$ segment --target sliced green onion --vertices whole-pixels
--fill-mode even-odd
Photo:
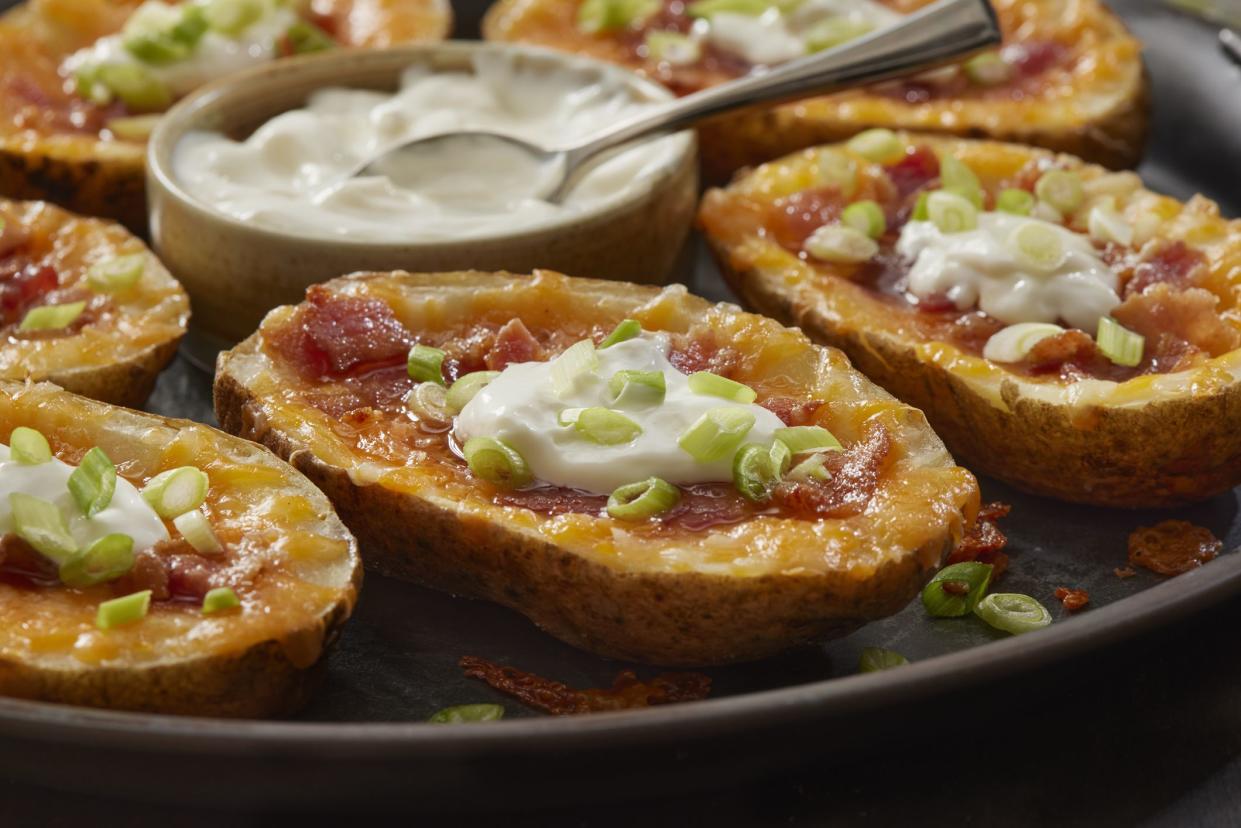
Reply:
[[[9,447],[11,458],[18,463],[24,465],[37,465],[50,461],[53,456],[48,442],[41,432],[31,428],[20,426],[11,431]]]
[[[170,34],[158,33],[145,33],[125,37],[122,46],[134,57],[141,62],[152,65],[164,65],[182,60],[189,56],[191,50],[184,42],[174,39]]]
[[[638,337],[642,332],[641,324],[636,320],[632,319],[623,319],[597,347],[600,351],[616,344]]]
[[[603,407],[589,407],[581,410],[572,423],[577,432],[590,441],[602,445],[617,445],[630,442],[643,432],[640,425],[622,413]]]
[[[232,589],[227,587],[219,587],[209,590],[204,597],[201,609],[202,614],[206,615],[219,613],[238,608],[242,605],[240,599]]]
[[[819,177],[823,185],[836,188],[844,198],[851,198],[856,191],[857,185],[857,173],[858,165],[855,159],[846,153],[835,149],[827,149],[820,152],[817,157],[817,163],[819,170]]]
[[[193,48],[206,32],[209,26],[203,6],[193,5],[185,5],[180,20],[170,29],[169,33],[171,37],[189,47]]]
[[[69,476],[67,485],[70,493],[78,507],[87,518],[92,518],[109,506],[115,491],[117,476],[115,466],[103,450],[98,447],[93,447],[83,457],[79,465]]]
[[[748,410],[738,407],[719,407],[708,410],[678,438],[678,445],[696,460],[703,463],[709,463],[732,457],[756,422],[755,415]]]
[[[874,239],[881,237],[886,230],[886,219],[883,209],[874,200],[864,200],[850,204],[842,213],[841,218],[842,223]]]
[[[134,566],[133,537],[115,532],[98,539],[84,550],[76,553],[59,566],[59,580],[70,587],[83,588],[114,580],[128,573]]]
[[[216,555],[224,552],[223,547],[208,520],[201,510],[196,508],[179,515],[173,519],[174,526],[195,551],[204,555]]]
[[[574,425],[580,415],[585,409],[581,407],[563,409],[557,416],[557,424],[563,427],[569,427]]]
[[[335,46],[335,41],[325,32],[317,26],[303,20],[299,20],[291,25],[286,31],[285,35],[293,54],[309,54],[329,50]]]
[[[453,414],[459,414],[466,406],[482,389],[499,376],[500,372],[496,371],[477,371],[461,377],[448,389],[446,397],[447,408]]]
[[[992,627],[1015,635],[1033,631],[1048,626],[1053,621],[1049,611],[1037,600],[1027,595],[1015,593],[995,593],[986,596],[974,609],[975,614]]]
[[[101,106],[105,106],[113,101],[113,92],[100,79],[100,65],[84,65],[75,71],[74,78],[75,88],[78,95],[91,102]]]
[[[106,630],[135,623],[141,620],[148,614],[152,595],[152,590],[145,590],[104,602],[99,605],[96,618],[96,625],[99,629]]]
[[[1143,336],[1127,329],[1107,315],[1100,318],[1096,339],[1100,351],[1115,364],[1128,367],[1134,367],[1140,363],[1143,355],[1145,340]]]
[[[707,371],[700,371],[690,375],[688,379],[688,387],[693,393],[719,397],[731,401],[745,404],[752,403],[757,397],[757,393],[748,386]]]
[[[586,0],[578,8],[577,23],[580,30],[589,34],[593,34],[627,28],[644,20],[658,10],[660,6],[659,0]]]
[[[910,216],[911,220],[918,221],[929,221],[929,211],[927,206],[930,192],[924,190],[919,193]]]
[[[678,66],[692,65],[702,58],[702,47],[698,40],[676,32],[662,31],[655,30],[647,33],[644,41],[649,58],[655,61]]]
[[[985,594],[993,572],[993,565],[975,562],[963,562],[946,567],[938,572],[922,591],[922,601],[928,613],[935,617],[959,617],[969,614]]]
[[[1024,189],[1007,188],[1000,191],[996,200],[996,210],[1016,215],[1029,216],[1034,207],[1035,201],[1034,195]]]
[[[594,343],[588,339],[584,339],[569,347],[551,364],[550,373],[553,390],[557,397],[563,397],[574,389],[580,378],[597,370],[599,362]]]
[[[19,492],[9,494],[9,502],[15,533],[41,554],[58,564],[62,564],[77,552],[77,545],[69,532],[60,509],[50,501]]]
[[[1092,207],[1088,215],[1087,226],[1088,232],[1091,237],[1104,242],[1111,242],[1126,247],[1132,244],[1134,236],[1133,226],[1111,205],[1099,204]]]
[[[443,386],[436,383],[423,381],[417,384],[407,394],[404,401],[408,410],[429,426],[442,426],[451,422],[453,416],[448,407],[447,400],[448,392]]]
[[[122,101],[128,109],[134,112],[143,112],[162,111],[172,103],[171,91],[155,76],[139,64],[129,63],[110,63],[99,66],[96,72],[97,83],[101,84]]]
[[[159,122],[161,115],[153,114],[126,116],[108,119],[104,125],[116,137],[122,140],[136,142],[146,141],[150,136]]]
[[[769,499],[782,477],[772,457],[771,450],[763,445],[752,443],[742,447],[735,455],[732,470],[734,486],[743,496],[752,501],[761,503]]]
[[[470,704],[450,707],[439,710],[428,719],[428,723],[441,724],[450,724],[469,723],[500,720],[504,715],[504,708],[496,704]]]
[[[1063,264],[1067,254],[1059,232],[1055,227],[1037,220],[1031,220],[1020,224],[1012,233],[1009,239],[1009,243],[1022,262],[1030,267],[1042,272],[1053,272]]]
[[[630,408],[661,404],[666,396],[666,380],[662,371],[622,370],[615,373],[609,381],[608,387],[613,399],[613,405],[622,408]]]
[[[475,437],[468,440],[463,447],[463,454],[470,469],[477,477],[497,486],[509,488],[519,488],[529,483],[533,477],[526,462],[519,452],[507,443],[499,439],[488,437]]]
[[[110,293],[124,291],[133,287],[143,275],[146,263],[146,255],[139,253],[120,256],[98,262],[91,266],[87,272],[87,281],[91,288],[97,291]]]
[[[846,145],[849,150],[873,162],[884,164],[891,164],[900,161],[906,153],[905,143],[891,130],[879,128],[865,130],[859,133],[849,140]]]
[[[990,337],[985,344],[983,351],[984,358],[992,361],[1004,363],[1016,363],[1024,359],[1038,342],[1063,333],[1065,329],[1058,325],[1047,323],[1026,322],[1007,326]]]
[[[970,202],[976,210],[983,207],[983,193],[981,185],[976,175],[968,165],[949,152],[944,152],[939,155],[940,167],[940,180],[943,190],[960,196]]]
[[[151,479],[141,491],[142,498],[163,518],[171,519],[201,506],[205,499],[209,486],[209,477],[197,467],[185,466],[163,472]]]
[[[85,308],[86,301],[80,301],[58,305],[48,305],[31,308],[25,315],[19,327],[21,331],[55,330],[63,329],[69,326],[81,315]]]
[[[211,29],[229,36],[237,36],[263,16],[263,6],[260,0],[212,0],[204,9],[207,23]]]
[[[753,16],[759,16],[774,4],[768,0],[697,0],[685,7],[690,17],[707,18],[719,13],[729,13]]]
[[[854,20],[848,17],[830,17],[815,24],[806,32],[803,38],[809,52],[816,52],[832,48],[863,36],[874,30],[874,24],[868,21]]]
[[[787,473],[791,465],[792,457],[792,453],[786,444],[777,439],[772,442],[769,452],[773,466],[781,475]]]
[[[826,455],[822,452],[816,452],[800,462],[789,471],[787,475],[788,479],[799,482],[805,482],[813,480],[830,480],[831,474],[825,467]]]
[[[926,203],[928,218],[942,233],[953,233],[969,231],[977,227],[977,209],[969,200],[954,192],[943,190],[929,193]]]
[[[416,382],[431,382],[444,385],[442,370],[442,363],[447,353],[441,349],[416,343],[410,350],[407,359],[407,373]]]
[[[878,252],[879,248],[874,239],[850,226],[831,224],[818,227],[804,242],[804,249],[816,258],[822,261],[837,263],[861,263],[871,260]]]
[[[859,671],[863,673],[876,672],[908,664],[908,659],[898,652],[888,649],[873,647],[866,647],[861,652],[859,662]]]
[[[775,431],[775,438],[785,444],[793,455],[812,451],[839,450],[843,448],[838,439],[828,430],[819,426],[797,426],[780,428]]]
[[[996,86],[1004,84],[1012,78],[1014,68],[998,54],[994,52],[986,52],[975,56],[966,61],[964,65],[965,74],[971,82],[983,86]]]
[[[1076,173],[1064,170],[1052,170],[1043,174],[1038,180],[1035,186],[1035,193],[1039,199],[1049,204],[1062,214],[1067,215],[1072,213],[1082,204],[1084,197],[1083,185],[1080,178]]]
[[[606,509],[610,516],[617,519],[630,521],[648,518],[666,511],[674,506],[679,502],[681,495],[677,487],[657,477],[651,477],[646,480],[618,487],[609,497]]]

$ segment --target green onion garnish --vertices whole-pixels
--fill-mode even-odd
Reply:
[[[1012,77],[1013,67],[998,54],[994,52],[984,52],[966,61],[963,68],[967,77],[974,83],[983,86],[996,86],[1006,83]]]
[[[659,371],[622,370],[616,372],[609,381],[608,387],[613,399],[613,405],[622,408],[628,408],[657,405],[663,402],[666,394],[666,380],[664,374]]]
[[[702,48],[700,42],[680,33],[658,30],[646,32],[644,42],[648,57],[652,60],[677,66],[692,65],[702,58]]]
[[[87,518],[93,518],[110,504],[115,490],[117,477],[115,466],[102,449],[94,447],[85,454],[77,468],[68,477],[68,489],[75,502]]]
[[[697,0],[686,7],[687,12],[691,17],[708,18],[719,13],[729,13],[752,16],[759,16],[774,4],[768,0]]]
[[[719,407],[708,410],[678,438],[678,445],[696,460],[703,463],[709,463],[732,457],[756,422],[756,417],[751,411],[737,407]]]
[[[940,165],[940,178],[942,189],[960,196],[970,202],[976,210],[983,207],[983,193],[981,185],[976,175],[970,167],[954,155],[948,152],[944,152],[939,155]]]
[[[453,724],[492,721],[502,719],[505,712],[502,706],[495,704],[470,704],[445,708],[436,712],[428,719],[428,723],[441,724]]]
[[[1000,191],[996,200],[996,210],[1016,215],[1029,216],[1036,202],[1033,194],[1025,190],[1014,188],[1007,188]]]
[[[791,465],[792,457],[792,453],[786,444],[778,439],[775,439],[770,447],[769,452],[774,468],[782,475],[788,471]]]
[[[37,551],[58,565],[62,564],[77,552],[77,544],[69,532],[59,507],[50,501],[19,492],[9,494],[9,502],[13,523],[13,531]]]
[[[812,451],[839,450],[843,448],[838,439],[828,430],[819,426],[797,426],[780,428],[775,431],[775,438],[785,444],[793,455]]]
[[[642,331],[641,325],[637,320],[631,319],[625,319],[620,322],[604,340],[597,346],[600,351],[618,343],[632,339],[640,335]]]
[[[309,54],[328,50],[334,47],[335,43],[329,35],[317,26],[305,21],[299,20],[291,25],[286,31],[286,38],[294,54]]]
[[[677,487],[657,477],[652,478],[619,487],[610,495],[606,509],[610,516],[617,519],[631,521],[644,519],[667,511],[679,502],[681,495]]]
[[[984,345],[983,354],[984,358],[996,362],[1013,363],[1022,361],[1040,341],[1063,333],[1065,329],[1055,324],[1027,322],[1008,326],[993,334]]]
[[[108,119],[105,123],[105,127],[116,137],[122,140],[136,142],[146,141],[150,137],[162,116],[155,114],[148,114],[144,115],[126,116]]]
[[[602,445],[617,445],[627,443],[639,436],[643,431],[640,425],[622,413],[603,407],[589,407],[580,410],[572,424],[576,431],[590,441]]]
[[[869,261],[878,253],[879,248],[874,239],[850,226],[834,224],[818,227],[803,243],[804,249],[817,259],[828,262],[847,264],[854,264]]]
[[[563,397],[575,388],[579,378],[597,370],[599,362],[594,343],[588,339],[584,339],[571,346],[551,363],[550,372],[553,390],[557,397]]]
[[[823,452],[816,452],[800,462],[789,471],[787,477],[791,480],[802,482],[813,480],[828,480],[831,475],[825,467],[826,458]]]
[[[1141,362],[1144,349],[1144,337],[1122,326],[1110,316],[1100,317],[1096,340],[1100,351],[1115,364],[1127,367],[1134,367]]]
[[[166,471],[152,478],[141,491],[142,496],[162,518],[172,519],[202,505],[205,499],[209,486],[208,476],[196,467],[186,466]]]
[[[49,305],[32,308],[26,313],[19,326],[21,331],[44,330],[56,330],[65,328],[72,324],[83,312],[86,305],[85,300],[58,305]]]
[[[443,386],[434,382],[423,381],[418,383],[405,397],[405,403],[408,410],[429,426],[436,427],[445,425],[451,422],[452,414],[449,410],[447,400],[448,392]]]
[[[173,520],[174,526],[195,551],[204,555],[215,555],[223,552],[223,547],[206,517],[200,509],[195,508],[177,516]]]
[[[446,355],[443,350],[426,345],[416,344],[410,349],[407,360],[407,373],[416,382],[430,382],[445,385],[442,373],[442,364]]]
[[[825,186],[835,187],[844,198],[851,198],[857,189],[857,173],[858,165],[855,159],[846,153],[835,149],[828,149],[820,152],[817,159],[820,179]]]
[[[935,617],[959,617],[969,614],[983,597],[989,584],[993,570],[993,565],[974,562],[964,562],[949,566],[939,571],[922,591],[922,601],[928,613]]]
[[[122,46],[137,60],[150,65],[163,65],[182,60],[189,56],[190,50],[184,42],[174,39],[170,34],[158,33],[143,33],[125,37]]]
[[[53,456],[48,442],[41,432],[31,428],[20,426],[11,431],[9,447],[11,458],[19,464],[28,465],[37,465],[50,461]]]
[[[969,231],[977,228],[977,209],[969,200],[954,192],[943,190],[929,193],[926,203],[928,218],[942,233],[953,233]]]
[[[463,447],[463,454],[470,469],[478,477],[494,485],[507,488],[519,488],[530,482],[533,477],[526,462],[519,452],[507,443],[499,439],[488,437],[475,437],[468,440]]]
[[[461,377],[449,388],[446,397],[447,408],[453,414],[459,414],[476,395],[480,391],[501,373],[497,371],[476,371]]]
[[[194,47],[206,32],[209,26],[203,7],[194,5],[185,5],[180,20],[173,26],[169,33],[172,38],[189,47]]]
[[[750,387],[710,372],[702,371],[689,375],[688,380],[688,387],[693,393],[718,397],[734,402],[746,404],[752,403],[757,397],[757,393]]]
[[[866,647],[861,652],[859,662],[859,671],[863,673],[876,672],[908,664],[908,659],[898,652],[888,649],[873,647]]]
[[[106,630],[134,623],[145,617],[148,613],[152,594],[152,590],[145,590],[104,602],[98,606],[96,625],[99,629]]]
[[[592,34],[626,28],[643,20],[659,9],[660,3],[656,0],[586,0],[578,8],[577,23],[580,30]]]
[[[752,443],[742,447],[735,455],[732,469],[734,486],[743,496],[752,501],[761,503],[769,499],[782,478],[769,448],[760,444]]]
[[[1011,233],[1009,243],[1018,256],[1026,265],[1043,272],[1052,272],[1061,266],[1067,256],[1067,252],[1056,229],[1035,219],[1021,224]]]
[[[886,230],[886,218],[883,210],[878,203],[872,200],[862,200],[854,203],[845,208],[841,216],[841,222],[863,233],[873,239],[878,239]]]
[[[213,0],[204,9],[207,22],[211,29],[229,36],[237,36],[263,16],[263,6],[260,0]]]
[[[892,164],[902,159],[906,151],[905,144],[896,134],[889,130],[880,128],[866,130],[857,134],[847,142],[846,146],[852,152],[865,158],[870,161],[882,164]]]
[[[824,19],[815,24],[805,33],[804,38],[808,51],[813,53],[831,48],[861,37],[874,30],[874,24],[867,21],[855,20],[843,16]]]
[[[220,587],[209,590],[204,597],[201,609],[202,614],[206,615],[224,612],[241,606],[240,599],[232,589],[227,587]]]
[[[1091,237],[1104,242],[1111,242],[1126,247],[1132,244],[1134,236],[1133,226],[1111,205],[1103,204],[1096,204],[1089,212],[1087,222],[1088,233]]]
[[[92,86],[101,85],[124,102],[128,109],[136,113],[159,111],[166,109],[172,102],[171,92],[160,80],[140,64],[128,63],[109,63],[99,66],[95,71]]]
[[[114,580],[128,573],[134,566],[133,537],[115,532],[98,539],[84,550],[78,552],[59,565],[59,580],[70,587],[83,588]]]
[[[1014,593],[997,593],[986,596],[975,608],[974,612],[990,626],[1015,635],[1033,631],[1048,626],[1052,621],[1049,611],[1035,599],[1027,595]]]
[[[90,267],[87,273],[87,281],[92,289],[102,292],[118,292],[128,290],[138,283],[145,270],[146,256],[139,253],[120,256],[98,262]]]
[[[1084,192],[1080,177],[1075,173],[1064,170],[1052,170],[1043,174],[1038,180],[1035,186],[1035,193],[1039,199],[1049,204],[1062,214],[1067,215],[1072,213],[1080,206],[1084,199]]]
[[[924,190],[919,193],[910,217],[913,221],[929,221],[929,213],[927,204],[930,192]]]

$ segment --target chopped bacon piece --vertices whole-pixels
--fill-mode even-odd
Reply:
[[[1011,511],[1011,505],[998,502],[993,502],[981,505],[974,525],[970,528],[946,560],[945,565],[974,561],[993,565],[992,580],[997,580],[1008,568],[1009,556],[1003,551],[1007,544],[1007,537],[998,527],[997,522]]]
[[[479,326],[468,333],[454,338],[439,345],[445,352],[443,371],[447,379],[453,382],[467,374],[487,369],[486,356],[493,346],[497,332],[489,327]]]
[[[1140,293],[1130,293],[1124,301],[1113,310],[1112,316],[1124,326],[1146,337],[1148,344],[1159,344],[1162,335],[1173,337],[1213,357],[1241,347],[1241,334],[1216,313],[1219,300],[1216,295],[1202,288],[1177,289],[1167,283],[1161,282],[1148,287]],[[1176,361],[1161,370],[1172,370],[1185,359],[1183,348]],[[1157,352],[1168,353],[1176,346],[1172,343],[1165,343]]]
[[[709,371],[727,377],[737,366],[741,358],[736,350],[719,344],[712,329],[692,331],[689,335],[674,336],[668,358],[670,363],[683,373],[690,374],[700,371]]]
[[[511,364],[546,360],[544,349],[519,318],[514,318],[499,329],[491,346],[484,359],[487,369],[499,371]]]
[[[42,303],[43,299],[59,286],[59,276],[53,267],[30,264],[16,271],[0,272],[0,326],[19,323],[27,310]]]
[[[885,168],[887,174],[901,200],[925,188],[939,177],[939,161],[937,156],[928,146],[918,145],[908,149],[904,158]]]
[[[59,583],[58,570],[57,566],[39,553],[24,540],[12,533],[0,536],[0,580],[7,580],[26,587],[48,586]]]
[[[161,541],[151,548],[137,552],[132,570],[112,583],[114,593],[121,595],[151,589],[153,601],[183,600],[199,602],[212,587],[211,580],[220,566],[218,562],[200,555],[183,539]]]
[[[1130,534],[1128,544],[1128,560],[1131,565],[1141,566],[1162,575],[1173,576],[1192,570],[1215,558],[1224,545],[1209,529],[1181,520],[1165,520],[1152,527],[1139,527]]]
[[[500,505],[515,506],[550,515],[556,515],[573,513],[601,515],[607,504],[608,496],[596,495],[565,488],[549,486],[515,491],[502,491],[496,495],[495,502]]]
[[[826,480],[784,481],[777,486],[774,497],[778,503],[796,514],[811,518],[842,518],[862,513],[872,498],[892,447],[892,440],[887,430],[880,425],[871,425],[865,439],[839,452],[830,452],[825,455],[824,469],[831,475]]]
[[[785,397],[772,397],[759,401],[758,404],[775,414],[787,426],[795,426],[806,425],[812,422],[815,413],[824,403],[821,399],[803,400]]]
[[[800,251],[806,239],[819,227],[833,222],[839,217],[847,202],[836,187],[825,187],[802,191],[777,199],[770,204],[765,225],[777,243],[791,251]]]
[[[377,300],[337,295],[317,284],[307,291],[307,302],[288,325],[271,335],[274,345],[299,367],[302,373],[317,378],[344,378],[403,363],[414,340],[387,304]]]
[[[1005,327],[1004,323],[981,311],[963,314],[952,323],[951,334],[954,340],[980,353],[990,338]]]
[[[737,523],[755,514],[754,507],[729,484],[699,484],[682,488],[682,495],[678,504],[660,517],[661,527],[700,531],[713,527]]]
[[[164,559],[151,548],[136,553],[134,566],[127,574],[113,582],[113,590],[118,596],[146,590],[151,590],[153,601],[167,601],[171,596],[169,585],[169,573]]]
[[[1021,76],[1031,77],[1043,73],[1062,61],[1069,49],[1054,41],[1021,41],[1006,45],[1001,53],[1004,60],[1015,68]]]
[[[1097,346],[1093,338],[1080,330],[1071,329],[1056,335],[1045,338],[1036,343],[1024,359],[1034,372],[1046,372],[1057,371],[1067,363],[1085,364],[1094,361],[1099,355]]]
[[[1114,568],[1114,574],[1121,579],[1125,579],[1133,577],[1137,574],[1136,570],[1131,567],[1125,566],[1127,567],[1120,567]]]
[[[1185,288],[1194,284],[1199,270],[1206,265],[1206,257],[1201,251],[1190,247],[1180,240],[1176,240],[1163,245],[1149,257],[1135,266],[1131,276],[1124,284],[1123,295],[1127,296],[1143,292],[1150,286],[1162,283],[1177,288]]]
[[[699,700],[708,697],[711,687],[711,678],[700,673],[670,673],[658,675],[649,682],[640,682],[633,670],[624,670],[618,674],[611,688],[578,690],[556,681],[510,667],[502,666],[478,657],[466,656],[461,658],[459,664],[468,677],[480,680],[497,690],[513,697],[525,704],[553,715],[563,715],[635,709],[657,705]]]
[[[1075,612],[1083,608],[1088,604],[1090,599],[1087,591],[1082,589],[1059,587],[1054,592],[1056,599],[1060,601],[1066,610],[1070,612]]]

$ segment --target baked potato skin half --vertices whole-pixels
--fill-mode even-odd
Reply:
[[[900,405],[851,370],[838,352],[823,351],[824,371],[847,372],[849,385],[874,415],[894,424],[912,465],[926,464],[924,483],[933,480],[938,492],[922,491],[920,504],[935,503],[906,546],[863,538],[842,549],[832,528],[800,535],[778,526],[753,535],[750,542],[773,544],[781,531],[802,542],[805,556],[819,563],[764,566],[762,572],[721,571],[632,560],[613,549],[611,520],[576,515],[568,523],[474,497],[458,498],[400,469],[389,485],[361,467],[312,420],[273,403],[263,384],[273,377],[260,333],[219,357],[214,402],[222,428],[270,446],[324,490],[362,545],[369,568],[459,595],[486,599],[514,608],[555,637],[600,655],[664,665],[702,665],[754,660],[802,643],[843,635],[870,620],[898,612],[919,590],[975,517],[978,495],[973,477],[955,466],[918,412]],[[328,284],[332,289],[392,297],[404,307],[441,308],[455,302],[498,303],[540,314],[598,315],[610,323],[636,313],[644,324],[681,328],[706,313],[719,313],[769,331],[787,345],[803,338],[774,324],[676,291],[565,277],[544,272],[528,278],[504,274],[357,274]],[[711,537],[706,531],[684,542],[692,549]],[[575,309],[563,307],[570,295]]]
[[[700,153],[707,179],[725,181],[732,172],[813,145],[841,141],[870,126],[1031,144],[1074,155],[1111,168],[1134,167],[1140,160],[1149,127],[1149,84],[1141,58],[1141,46],[1115,14],[1097,0],[996,0],[992,1],[1007,39],[1020,30],[1024,39],[1047,40],[1084,54],[1065,71],[1056,70],[1052,82],[1036,97],[944,97],[909,103],[897,96],[863,89],[725,116],[699,127]],[[499,0],[490,9],[482,25],[486,39],[530,42],[587,54],[622,64],[661,80],[658,66],[635,56],[621,39],[583,34],[576,27],[576,14],[581,0]],[[928,4],[925,0],[894,0],[888,4],[906,14]],[[728,79],[722,74],[711,78],[714,83]]]
[[[749,307],[806,331],[814,340],[841,348],[861,371],[901,399],[921,409],[956,457],[973,471],[999,478],[1027,491],[1068,501],[1122,508],[1168,507],[1201,500],[1241,484],[1241,351],[1229,352],[1191,370],[1140,376],[1122,383],[1087,379],[1075,384],[1023,376],[943,342],[927,340],[901,323],[903,316],[827,263],[812,265],[754,233],[753,226],[728,216],[745,199],[762,202],[775,192],[787,192],[818,150],[808,150],[765,165],[706,197],[699,217],[726,280]],[[1221,219],[1217,205],[1198,195],[1185,205],[1142,189],[1135,176],[1112,174],[1071,157],[1016,145],[905,134],[905,142],[954,151],[988,184],[1009,179],[1033,161],[1076,170],[1086,182],[1109,174],[1122,185],[1116,193],[1122,207],[1135,201],[1161,219],[1155,242],[1179,240],[1204,253],[1208,276],[1203,286],[1219,297],[1221,315],[1235,327],[1241,287],[1241,221]]]
[[[84,589],[19,587],[0,579],[0,695],[44,701],[121,710],[222,717],[262,717],[291,712],[304,702],[313,683],[316,664],[352,611],[362,577],[356,544],[320,491],[267,450],[200,424],[121,409],[73,395],[47,384],[24,384],[0,381],[0,433],[22,424],[44,431],[60,455],[80,453],[87,444],[103,446],[130,480],[179,464],[197,463],[211,475],[213,491],[208,500],[222,541],[245,547],[250,560],[232,563],[229,579],[243,597],[243,611],[216,617],[197,617],[197,606],[153,612],[137,624],[101,632],[93,624],[100,586]],[[258,539],[242,540],[246,531]]]
[[[140,407],[149,396],[160,372],[171,361],[186,330],[189,314],[188,298],[182,288],[144,244],[119,225],[105,220],[80,217],[45,202],[22,202],[0,199],[0,221],[26,239],[12,254],[34,264],[51,266],[64,278],[80,283],[83,271],[95,263],[119,256],[136,254],[144,256],[143,274],[135,288],[112,295],[104,318],[69,335],[46,339],[9,338],[0,344],[0,379],[50,381],[78,394],[122,406]]]
[[[104,36],[118,31],[140,0],[28,0],[0,16],[0,75],[15,78],[11,89],[0,94],[0,194],[12,198],[51,201],[83,214],[114,219],[142,237],[148,232],[145,187],[145,143],[100,136],[101,114],[82,104],[66,89],[57,69],[64,57]],[[451,6],[444,0],[321,0],[315,4],[318,13],[333,24],[341,41],[355,47],[380,48],[402,43],[444,39],[452,28]]]

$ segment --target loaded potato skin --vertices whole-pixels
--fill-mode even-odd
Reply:
[[[838,352],[813,347],[794,331],[682,292],[538,273],[532,276],[474,273],[422,274],[356,274],[313,289],[310,303],[272,311],[260,332],[219,358],[215,390],[217,416],[226,430],[270,446],[324,490],[361,542],[371,569],[457,594],[488,599],[519,610],[547,633],[600,655],[670,665],[716,664],[757,659],[799,644],[845,634],[869,620],[895,613],[914,596],[975,517],[978,495],[973,476],[955,466],[918,411],[902,405],[855,373]],[[311,379],[287,358],[291,332],[322,330],[309,314],[356,301],[370,302],[370,329],[389,326],[389,311],[413,337],[447,348],[454,373],[472,359],[497,367],[496,354],[522,347],[495,331],[529,330],[548,352],[558,351],[582,333],[601,333],[625,318],[639,319],[644,330],[689,337],[672,347],[693,350],[704,331],[718,330],[709,353],[733,353],[733,378],[755,383],[760,395],[814,393],[817,422],[829,423],[861,467],[870,428],[886,436],[874,469],[879,480],[864,508],[834,506],[837,517],[797,517],[785,507],[745,505],[716,488],[703,495],[690,486],[669,518],[635,523],[609,518],[600,496],[539,485],[520,491],[502,490],[478,478],[435,442],[401,406],[387,406],[415,387],[398,367],[382,381],[383,368],[339,380]],[[474,356],[458,349],[455,341],[484,345]]]
[[[847,145],[815,148],[769,163],[705,198],[699,217],[727,280],[750,307],[804,329],[814,339],[843,349],[858,368],[898,397],[922,409],[950,449],[968,467],[1035,493],[1070,501],[1124,508],[1166,507],[1201,500],[1241,484],[1241,350],[1237,306],[1241,268],[1241,223],[1220,217],[1217,205],[1198,195],[1185,204],[1143,189],[1135,175],[1109,172],[1069,156],[998,142],[954,140],[932,135],[897,134],[907,154],[885,166],[852,153]],[[1054,170],[1080,178],[1085,200],[1064,222],[1074,232],[1088,235],[1104,228],[1085,226],[1094,205],[1119,218],[1123,244],[1091,237],[1097,253],[1117,275],[1119,304],[1110,314],[1146,336],[1142,363],[1126,368],[1101,357],[1092,331],[1061,334],[1011,365],[984,357],[982,343],[1005,325],[977,312],[962,313],[907,293],[910,262],[894,252],[921,189],[939,188],[943,153],[965,162],[979,179],[990,209],[1005,188],[1024,190],[1033,204],[1036,179]],[[877,243],[879,265],[821,261],[800,247],[803,234],[835,221],[850,201],[876,198],[890,207],[887,228]],[[820,179],[821,161],[842,152],[859,163],[858,191],[850,200]],[[798,229],[772,218],[784,204]],[[881,285],[870,277],[877,267],[888,268]]]

